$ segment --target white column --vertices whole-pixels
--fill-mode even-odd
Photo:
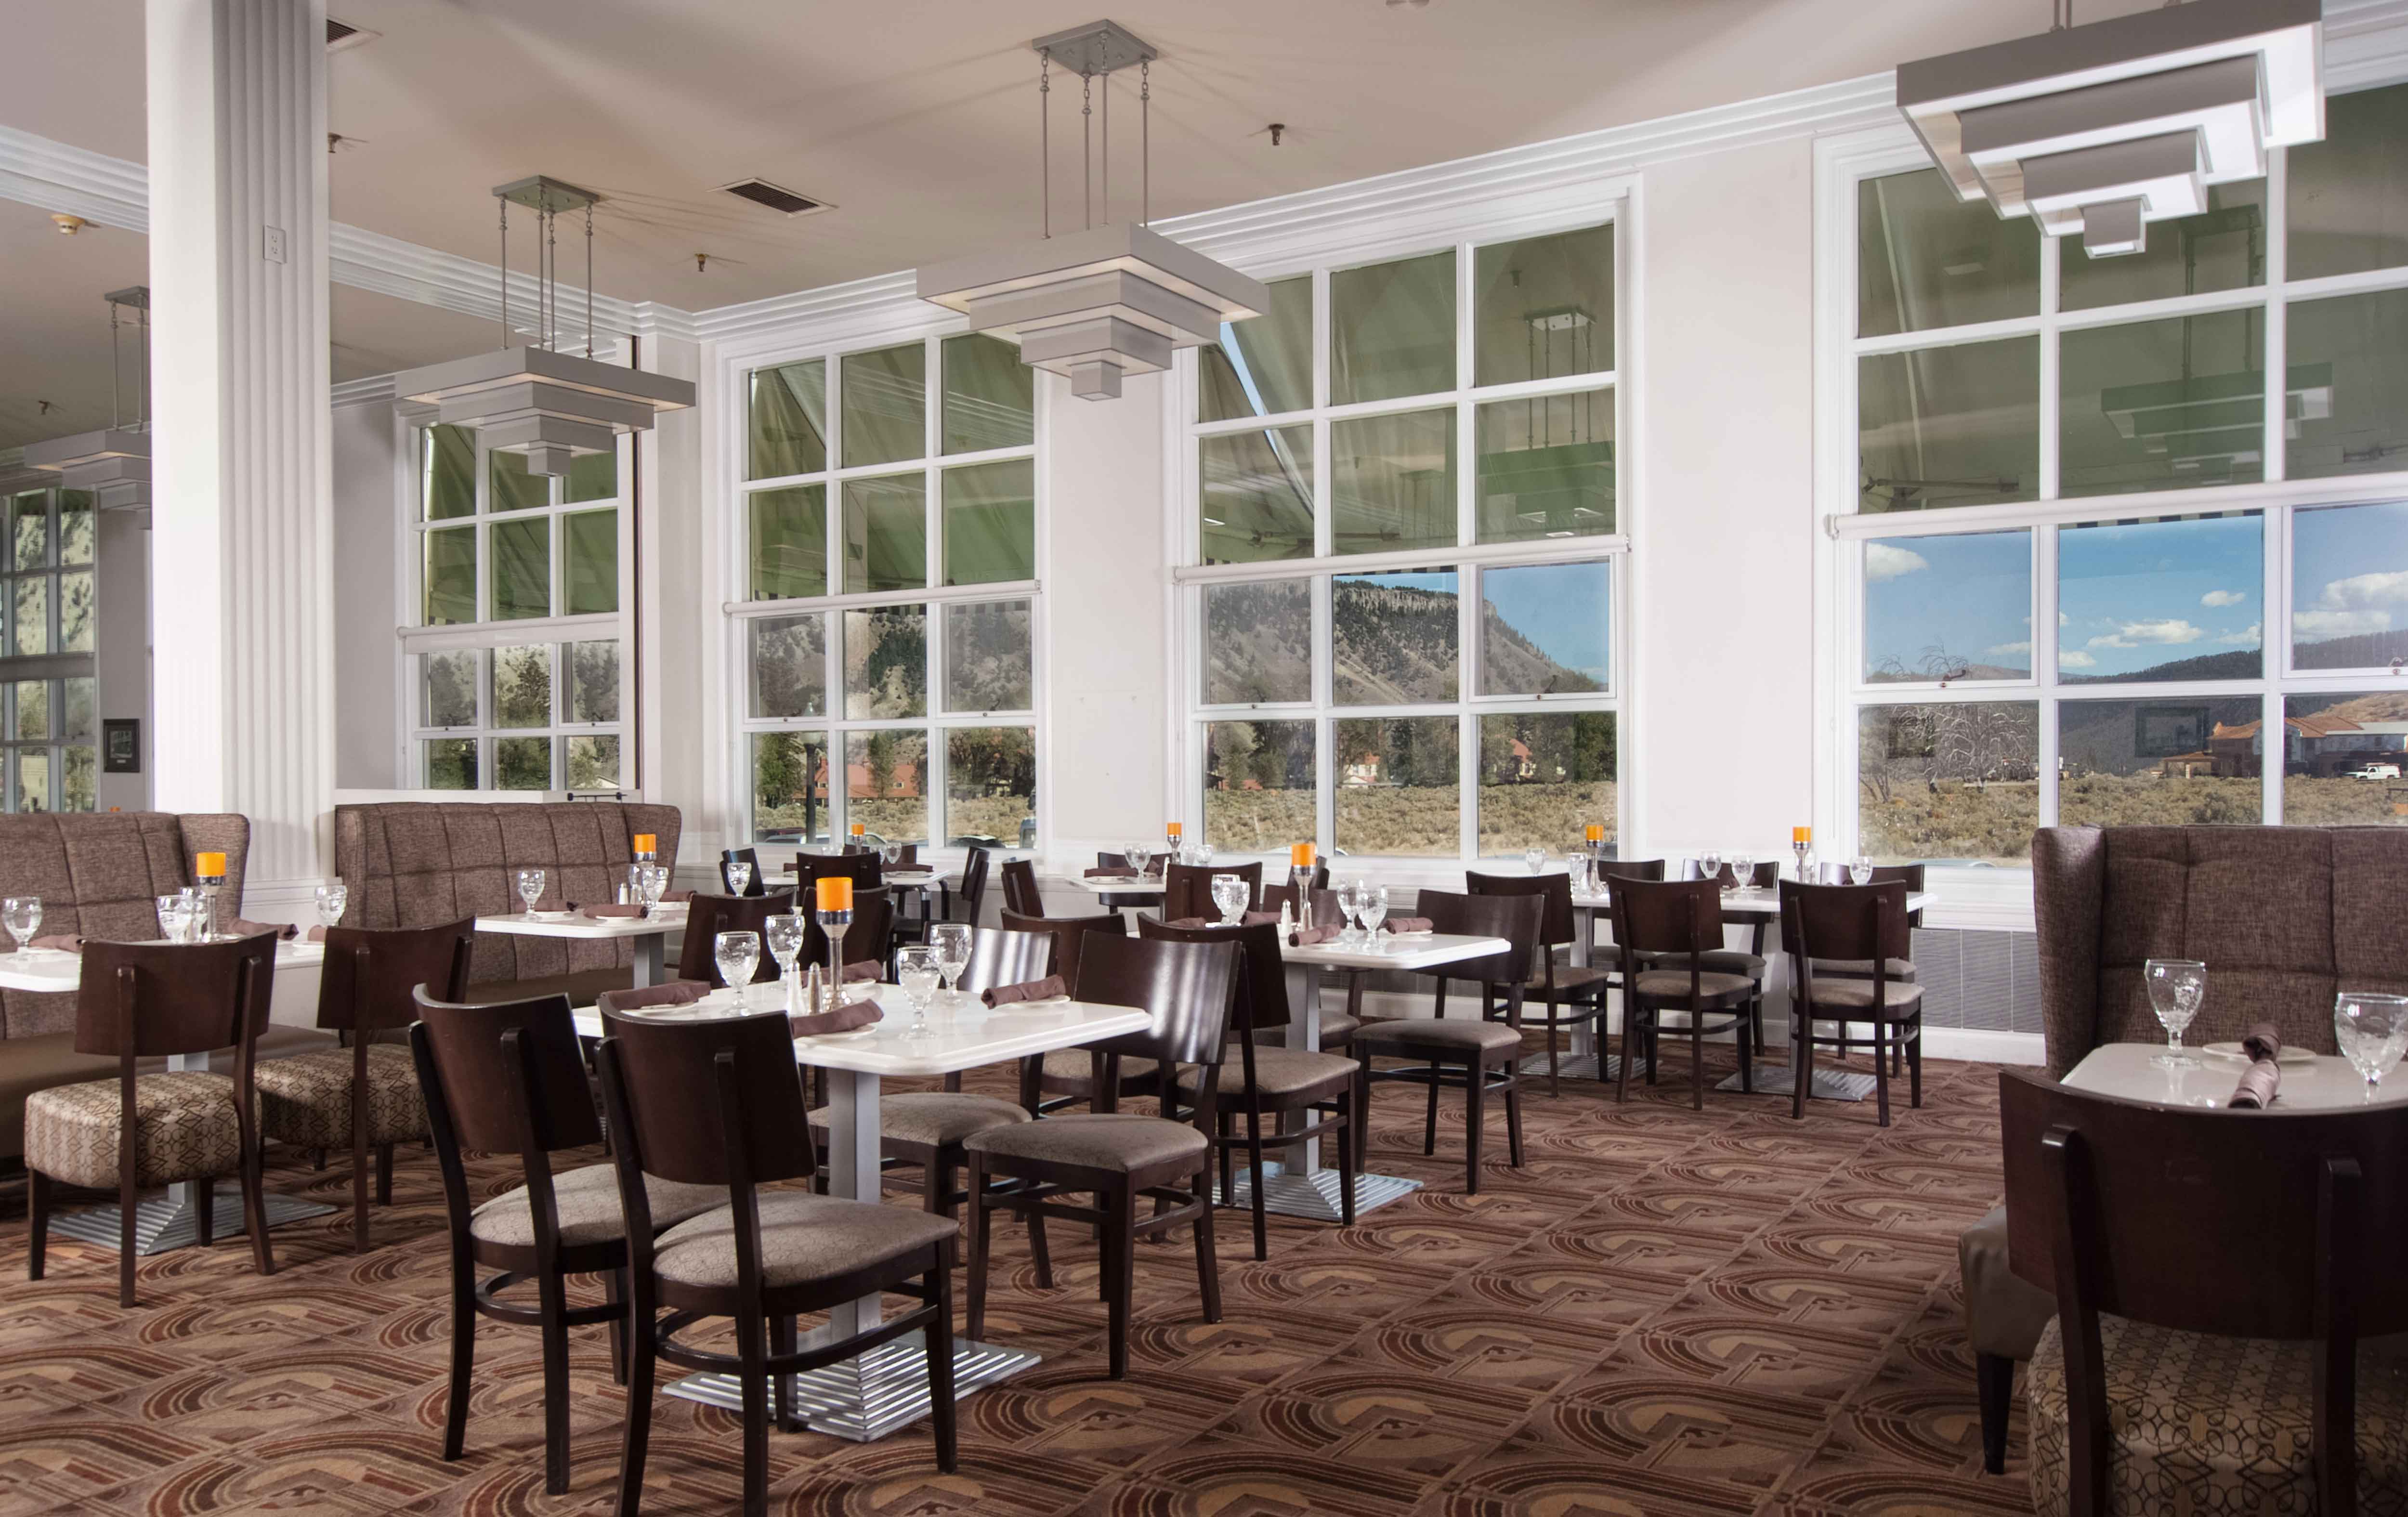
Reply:
[[[306,883],[328,872],[334,751],[323,0],[146,0],[153,364],[153,613],[158,807],[167,810],[239,810],[253,823],[248,890],[254,916],[306,900]]]

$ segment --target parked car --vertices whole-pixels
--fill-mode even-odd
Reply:
[[[2399,780],[2401,776],[2401,767],[2397,764],[2369,762],[2346,772],[2348,778],[2363,780]]]

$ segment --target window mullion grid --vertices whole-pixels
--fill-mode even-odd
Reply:
[[[2261,777],[2265,784],[2264,821],[2272,825],[2283,822],[2284,780],[2287,755],[2286,679],[2290,671],[2291,530],[2293,511],[2288,506],[2270,507],[2262,516],[2262,575],[2260,634],[2261,667],[2267,678],[2266,709],[2261,723]]]
[[[1456,373],[1452,422],[1455,431],[1456,546],[1469,548],[1476,539],[1476,499],[1474,419],[1476,409],[1469,399],[1475,375],[1475,340],[1473,273],[1475,251],[1468,241],[1456,246],[1455,263],[1455,316]]]
[[[2267,180],[2268,219],[2265,253],[2266,268],[2262,367],[2265,384],[2263,456],[2260,479],[2271,483],[2287,479],[2286,417],[2287,409],[2287,301],[2284,293],[2287,279],[2287,150],[2277,148],[2270,153]],[[2274,667],[2281,668],[2288,661],[2286,653]],[[2270,753],[2265,768],[2275,768]]]
[[[2061,495],[2061,390],[2060,366],[2061,239],[2042,236],[2039,267],[2041,302],[2038,361],[2039,406],[2038,460],[2040,475],[2038,499],[2050,502]]]
[[[1332,425],[1328,415],[1333,379],[1331,360],[1333,322],[1329,271],[1322,267],[1313,271],[1313,391],[1312,397],[1314,558],[1326,559],[1331,556],[1334,541],[1334,502],[1330,494],[1333,473],[1331,451]]]
[[[2033,560],[2032,671],[2041,709],[2038,713],[2037,781],[2035,821],[2040,825],[2055,825],[2057,812],[2060,748],[2058,726],[2056,717],[2060,638],[2057,526],[2036,526],[2031,529]]]

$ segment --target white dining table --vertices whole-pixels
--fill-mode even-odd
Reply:
[[[1110,878],[1091,878],[1081,875],[1055,876],[1061,882],[1094,894],[1107,909],[1115,911],[1162,902],[1166,884],[1161,876],[1131,876]]]
[[[2156,1105],[2210,1108],[2224,1108],[2249,1062],[2242,1057],[2190,1049],[2196,1064],[2171,1069],[2152,1062],[2167,1051],[2163,1043],[2108,1043],[2092,1049],[2067,1075],[2062,1083],[2071,1088]],[[2277,1111],[2347,1109],[2408,1102],[2408,1065],[2394,1068],[2372,1089],[2347,1061],[2335,1055],[2300,1055],[2285,1051],[2275,1099],[2267,1109]]]
[[[833,1195],[874,1202],[882,1197],[881,1081],[889,1078],[934,1078],[1091,1043],[1150,1027],[1152,1014],[1140,1009],[1064,999],[991,1009],[967,994],[932,1008],[926,1035],[912,1033],[910,1006],[896,986],[873,986],[885,1019],[867,1030],[794,1040],[796,1061],[829,1071],[830,1106],[826,1162]],[[926,1416],[929,1405],[924,1346],[914,1332],[850,1359],[798,1376],[798,1402],[814,1429],[856,1441],[874,1440]],[[1029,1351],[957,1338],[954,1346],[956,1398],[1038,1364],[1040,1356]],[[804,1336],[805,1346],[847,1338],[882,1320],[882,1297],[873,1294],[833,1309],[826,1325]],[[674,1383],[668,1394],[730,1410],[741,1409],[740,1385],[732,1374],[698,1374]],[[737,1014],[735,994],[722,988],[690,1006],[651,1013],[681,1021]],[[747,1004],[756,1012],[782,1005],[787,985],[753,985]],[[580,1035],[597,1039],[605,1032],[600,1013],[591,1007],[574,1013]]]
[[[681,904],[655,908],[649,916],[593,918],[576,911],[550,911],[477,916],[475,930],[508,935],[582,940],[632,940],[634,947],[633,985],[641,989],[663,981],[666,938],[670,934],[682,935],[687,925],[688,910]]]

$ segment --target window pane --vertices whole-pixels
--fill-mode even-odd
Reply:
[[[47,566],[49,563],[49,524],[50,494],[46,490],[16,495],[12,503],[13,566],[19,569]]]
[[[1395,705],[1451,701],[1457,697],[1459,655],[1457,574],[1450,568],[1333,578],[1331,594],[1332,698],[1337,705]]]
[[[840,360],[842,408],[842,462],[846,468],[924,457],[925,401],[924,348],[915,342],[883,350],[847,355]]]
[[[824,360],[816,359],[751,372],[748,417],[748,479],[755,479],[820,472],[827,467]]]
[[[2021,531],[1898,538],[1865,542],[1863,569],[1865,682],[2024,679],[2031,673],[2032,556],[2030,532]]]
[[[1310,721],[1213,723],[1207,727],[1208,765],[1204,784],[1205,839],[1216,847],[1242,852],[1270,852],[1316,838],[1315,724]]]
[[[1963,203],[1937,168],[1863,179],[1858,186],[1858,335],[1871,336],[2037,314],[2042,237],[2030,218],[2000,219],[1985,199]]]
[[[2292,665],[2295,669],[2382,668],[2408,656],[2408,502],[2297,510],[2292,513]]]
[[[1199,421],[1211,422],[1306,409],[1312,403],[1313,330],[1312,282],[1310,275],[1268,282],[1270,300],[1268,309],[1243,322],[1221,324],[1219,341],[1198,349]]]
[[[842,611],[845,716],[851,720],[924,717],[927,712],[925,606],[897,606]]]
[[[1610,388],[1568,394],[1489,403],[1476,408],[1477,540],[1484,544],[1612,533],[1615,526],[1614,394]]]
[[[2071,311],[2130,302],[2257,286],[2264,283],[2266,250],[2266,181],[2259,179],[2210,187],[2208,209],[2200,215],[2149,224],[2144,250],[2138,253],[2091,258],[2078,236],[2059,238],[2060,309]]]
[[[473,727],[478,724],[478,692],[480,680],[480,653],[473,650],[458,650],[420,655],[422,692],[420,724],[431,728]]]
[[[1035,579],[1034,465],[1030,459],[949,469],[942,476],[944,583],[953,585],[1025,580]]]
[[[948,454],[1032,445],[1034,370],[1023,362],[1016,345],[984,334],[968,334],[945,339],[941,348],[945,387],[941,410],[942,451]]]
[[[428,740],[423,744],[425,787],[437,790],[475,790],[480,788],[479,744],[476,738],[446,738]]]
[[[1882,512],[2035,499],[2038,494],[2039,353],[2037,338],[2014,338],[1893,354],[1869,355],[1859,359],[1859,463],[1862,511]]]
[[[1952,703],[1867,707],[1858,711],[1859,848],[1884,864],[1953,858],[2018,866],[2028,857],[2030,837],[2038,823],[2038,705],[2020,703]]]
[[[1008,847],[1032,847],[1036,839],[1034,733],[1027,727],[952,728],[947,735],[948,773],[944,834],[948,845],[970,838]]]
[[[617,452],[615,447],[609,451],[573,458],[565,484],[564,500],[572,503],[614,499],[617,495]]]
[[[18,810],[27,813],[44,813],[51,810],[50,753],[44,749],[21,749],[16,751]]]
[[[1483,665],[1480,694],[1546,694],[1603,691],[1611,687],[1611,565],[1603,561],[1578,564],[1491,568],[1481,571]]]
[[[93,649],[94,624],[94,575],[89,571],[62,573],[58,580],[60,601],[60,651],[64,652],[91,652]]]
[[[1312,556],[1314,551],[1312,429],[1308,424],[1201,438],[1198,444],[1202,554],[1207,564],[1246,563]]]
[[[1475,253],[1475,384],[1486,385],[1608,371],[1615,366],[1613,289],[1613,227],[1610,224],[1482,248]]]
[[[430,521],[472,515],[476,509],[475,465],[475,432],[464,426],[437,424],[422,430],[421,480],[423,518]]]
[[[562,518],[563,527],[565,615],[613,612],[618,608],[618,512],[614,509],[568,514]]]
[[[550,521],[540,518],[494,523],[489,530],[494,557],[491,579],[492,620],[542,617],[550,615]]]
[[[2261,671],[2262,519],[2255,514],[2062,528],[2057,537],[2060,680],[2067,682],[2258,678]]]
[[[1011,711],[1033,709],[1033,665],[1030,601],[1011,601],[949,605],[944,608],[946,684],[945,709],[955,712]]]
[[[1455,254],[1449,250],[1406,260],[1334,272],[1328,277],[1331,298],[1330,404],[1343,405],[1453,390],[1456,387]]]
[[[50,652],[48,616],[50,580],[46,576],[18,580],[14,588],[13,651],[21,655]]]
[[[2257,697],[2151,701],[2067,701],[2059,704],[2059,824],[2068,825],[2227,823],[2256,824],[2262,820],[2258,722],[2262,709]]]
[[[500,728],[547,727],[552,723],[551,644],[494,648],[492,651],[491,725]]]
[[[21,740],[46,740],[54,737],[51,723],[50,681],[41,680],[16,681],[16,723],[14,737]]]
[[[2263,312],[2252,309],[2068,332],[2061,338],[2061,494],[2065,497],[2258,481],[2263,478]]]
[[[1457,540],[1455,485],[1455,412],[1450,408],[1340,421],[1331,423],[1331,490],[1334,506],[1332,551],[1336,553],[1371,552],[1453,546]]]
[[[928,734],[924,730],[903,729],[849,733],[846,738],[848,821],[865,825],[867,832],[890,842],[919,843],[928,842],[925,792]]]
[[[2401,420],[2408,411],[2408,291],[2395,290],[2321,300],[2290,302],[2287,308],[2288,339],[2286,467],[2291,478],[2301,479],[2401,469],[2408,448],[2408,429]]]
[[[2408,265],[2408,87],[2392,87],[2329,95],[2326,105],[2326,140],[2288,150],[2288,277],[2296,279]]]
[[[64,565],[88,565],[93,561],[96,543],[96,517],[93,498],[90,493],[78,490],[63,490],[60,494],[60,562]]]
[[[532,472],[523,454],[497,451],[490,452],[489,511],[503,512],[543,508],[552,504],[552,478]]]
[[[96,751],[89,745],[69,746],[64,750],[63,810],[88,813],[96,809]]]
[[[469,527],[424,533],[424,602],[423,623],[428,625],[455,624],[477,622],[476,597],[477,594],[476,529]]]
[[[1334,723],[1338,787],[1335,798],[1335,846],[1340,852],[1357,855],[1459,857],[1460,853],[1460,755],[1455,717],[1418,717],[1406,719],[1348,719]]]
[[[568,684],[568,701],[563,721],[578,723],[609,723],[620,720],[620,642],[616,639],[597,639],[563,644]]]
[[[752,832],[756,842],[826,842],[832,808],[828,783],[828,734],[822,730],[760,733],[752,736]]]
[[[502,790],[552,790],[552,745],[551,737],[498,737],[494,741],[495,780],[495,788]]]
[[[2408,825],[2408,692],[2299,694],[2286,698],[2283,822],[2290,825]]]
[[[68,742],[91,742],[95,736],[96,726],[94,716],[95,682],[93,679],[78,677],[63,680],[64,714],[59,736]]]
[[[620,788],[620,738],[615,735],[569,736],[566,740],[568,790],[614,790]]]
[[[1206,585],[1203,594],[1204,704],[1211,705],[1308,701],[1312,699],[1312,612],[1310,580],[1296,579],[1249,583]]]
[[[844,593],[922,588],[926,585],[927,551],[924,475],[915,474],[844,481],[842,488],[843,512]]]
[[[747,499],[751,528],[751,598],[759,600],[823,595],[827,593],[826,567],[825,485],[814,484],[752,493]]]
[[[1512,854],[1534,845],[1568,852],[1583,839],[1586,825],[1601,823],[1607,841],[1617,838],[1618,723],[1612,712],[1503,713],[1482,717],[1478,810],[1478,854]]]
[[[751,717],[771,719],[823,716],[826,709],[825,616],[818,612],[796,617],[753,619],[750,622]]]

